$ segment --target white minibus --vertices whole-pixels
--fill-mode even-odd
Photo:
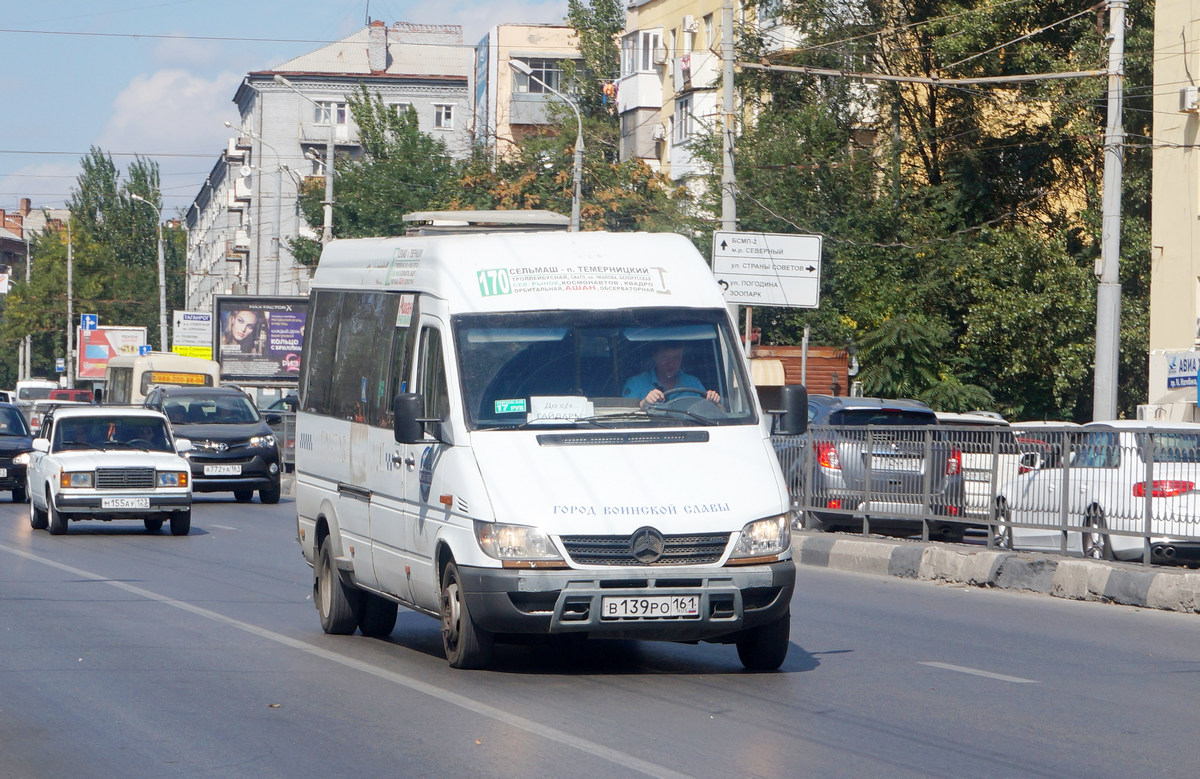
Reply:
[[[296,468],[297,538],[314,573],[314,599],[326,633],[387,636],[395,629],[398,604],[440,619],[445,653],[452,667],[484,667],[495,642],[534,635],[731,643],[750,670],[776,670],[787,655],[795,567],[791,557],[789,495],[771,444],[769,416],[760,406],[723,295],[704,260],[686,239],[674,234],[529,232],[338,240],[325,246],[311,286],[297,421]],[[779,432],[799,434],[807,422],[804,388],[785,387],[779,403]]]
[[[169,352],[152,352],[145,355],[128,354],[115,356],[109,359],[105,373],[105,385],[102,398],[105,403],[116,405],[142,405],[149,389],[156,385],[214,387],[220,384],[220,364],[213,360],[185,356]]]

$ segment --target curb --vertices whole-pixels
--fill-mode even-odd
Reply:
[[[960,545],[871,537],[852,537],[809,531],[792,531],[793,556],[797,564],[877,575],[1045,594],[1055,597],[1192,613],[1200,612],[1200,573],[1184,569],[1147,569],[1140,565],[1069,558],[1047,554],[964,548]]]

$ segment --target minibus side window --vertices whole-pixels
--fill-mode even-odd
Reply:
[[[390,349],[384,349],[381,356],[388,361],[381,368],[380,377],[381,387],[387,387],[380,400],[380,406],[373,410],[373,419],[378,420],[376,424],[383,427],[391,427],[393,423],[392,401],[396,395],[409,390],[406,384],[409,377],[411,365],[412,341],[415,328],[404,324],[397,324],[392,330],[390,341]],[[388,322],[394,321],[399,308],[399,295],[390,295],[395,299]]]
[[[330,414],[330,392],[333,381],[336,347],[338,337],[342,292],[321,290],[313,293],[310,322],[306,334],[305,353],[302,363],[305,374],[305,379],[300,401],[302,409],[324,415]]]
[[[419,366],[420,373],[419,378],[421,392],[424,397],[426,418],[446,419],[449,412],[449,402],[446,373],[444,364],[440,330],[429,327],[422,330]]]
[[[331,415],[337,418],[359,422],[367,422],[371,402],[376,393],[380,365],[378,346],[386,337],[387,325],[394,320],[394,311],[390,320],[384,313],[388,296],[382,292],[345,292],[343,299],[337,343],[333,385],[330,396]]]

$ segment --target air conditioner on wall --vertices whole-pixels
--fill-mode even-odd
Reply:
[[[699,29],[695,17],[692,15],[684,15],[682,22],[682,31],[688,33],[694,33]]]
[[[665,139],[666,135],[666,129],[664,124],[657,124],[651,128],[651,138],[656,141]]]
[[[656,47],[653,52],[652,58],[654,64],[661,65],[666,63],[668,58],[668,54],[665,47]]]
[[[1180,89],[1179,94],[1179,112],[1200,113],[1200,87],[1194,86],[1185,86]]]

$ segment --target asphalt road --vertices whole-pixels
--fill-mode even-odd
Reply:
[[[792,649],[780,674],[744,673],[732,646],[617,643],[502,647],[490,672],[453,671],[442,659],[437,621],[404,611],[389,640],[324,636],[311,602],[311,576],[294,540],[294,505],[262,506],[202,495],[194,511],[192,535],[146,534],[139,523],[73,523],[66,537],[30,530],[24,506],[0,503],[0,777],[607,776],[1191,776],[1200,628],[1199,617],[801,567],[793,608]]]

